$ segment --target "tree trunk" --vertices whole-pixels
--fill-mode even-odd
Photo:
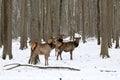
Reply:
[[[108,27],[107,22],[108,19],[107,16],[109,13],[107,13],[108,5],[107,4],[107,0],[102,0],[101,4],[102,2],[102,23],[103,23],[101,27],[102,31],[102,38],[101,51],[100,56],[101,54],[102,58],[108,57],[107,58],[109,57],[108,50],[108,29],[107,25]]]
[[[51,24],[51,0],[44,0],[44,30],[43,28],[44,32],[43,31],[44,35],[43,37],[45,38],[42,38],[46,41],[50,38],[52,37],[52,32],[51,27],[52,29]]]
[[[84,15],[85,17],[84,12],[84,0],[82,0],[82,39],[83,43],[86,43],[85,34],[85,29],[84,20],[85,22]]]
[[[62,6],[62,0],[52,0],[55,2],[51,2],[51,22],[52,32],[52,36],[57,37],[59,34],[60,36],[60,18]]]
[[[116,21],[115,28],[115,39],[116,41],[115,48],[119,48],[119,33],[120,21],[119,23],[120,17],[120,13],[119,15],[120,10],[120,6],[119,5],[120,1],[118,0],[116,0],[116,12],[115,19],[116,17],[115,23]]]
[[[97,15],[98,13],[97,18],[97,44],[100,45],[100,7],[99,2],[100,4],[99,0],[97,0]]]
[[[22,22],[21,25],[22,23],[21,28],[21,34],[20,45],[20,49],[23,50],[25,48],[27,48],[27,0],[22,0],[21,4],[22,2],[22,20],[21,20]]]
[[[2,47],[2,13],[1,12],[2,12],[1,8],[3,7],[1,6],[0,7],[0,47]],[[0,0],[0,6],[1,4],[2,6],[2,2]]]
[[[6,59],[7,54],[8,55],[10,60],[11,59],[13,58],[12,53],[12,18],[11,20],[12,16],[12,0],[3,0],[4,6],[4,35],[3,33],[4,37],[3,35],[4,40],[3,38],[4,42],[3,45],[4,43],[4,45],[2,58],[5,59]]]
[[[39,6],[39,0],[30,0],[31,10],[31,19],[30,23],[31,21],[30,28],[30,39],[33,43],[33,41],[36,42],[41,42],[40,37],[40,32],[39,19],[38,20],[39,16],[38,9],[39,11],[38,7],[39,9],[38,4]]]
[[[44,29],[43,23],[44,18],[43,15],[44,10],[43,12],[44,8],[44,1],[43,0],[39,0],[39,17],[38,21],[39,19],[39,23],[40,35],[39,33],[40,37],[40,41],[43,37],[43,27]]]
[[[109,29],[108,30],[108,47],[111,48],[112,46],[111,39],[112,38],[111,35],[112,30],[111,32],[112,26],[112,0],[108,0],[107,2],[108,8],[107,7],[108,16],[107,14],[108,20],[107,22],[109,23],[107,25]]]

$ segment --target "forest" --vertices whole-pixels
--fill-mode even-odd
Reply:
[[[3,47],[2,58],[2,59],[6,59],[7,54],[9,56],[9,60],[13,58],[12,51],[12,39],[16,39],[20,37],[20,49],[23,50],[28,47],[27,42],[28,44],[28,39],[35,42],[39,42],[40,43],[42,38],[45,42],[46,41],[50,38],[57,37],[62,34],[63,34],[65,38],[69,36],[72,38],[76,32],[82,36],[82,40],[80,40],[84,43],[87,43],[87,39],[93,37],[97,39],[97,41],[96,45],[101,45],[101,49],[100,54],[102,58],[108,57],[106,58],[110,57],[108,49],[112,47],[112,43],[115,43],[115,48],[119,48],[120,26],[120,0],[0,0],[0,47]]]

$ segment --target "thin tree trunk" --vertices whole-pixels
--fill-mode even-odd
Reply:
[[[98,12],[97,19],[97,44],[100,45],[100,9],[99,0],[97,0],[97,14]]]
[[[120,21],[119,23],[120,17],[120,13],[119,15],[120,9],[119,3],[120,1],[118,0],[116,0],[116,16],[115,14],[116,21],[114,22],[116,22],[115,26],[116,24],[115,29],[115,39],[116,41],[115,48],[119,48],[119,33]]]
[[[1,8],[3,7],[0,6],[0,43],[0,47],[2,47],[2,17],[1,14],[2,16],[1,10],[2,12]],[[0,4],[1,6],[2,4],[2,2],[0,0]]]
[[[85,37],[85,31],[84,20],[85,22],[84,17],[84,0],[82,0],[82,40],[84,44],[86,42]]]
[[[27,0],[22,0],[21,4],[22,2],[22,20],[20,21],[22,21],[21,25],[22,23],[21,28],[21,37],[20,41],[21,45],[20,43],[20,49],[24,50],[22,49],[27,48]]]
[[[111,38],[111,34],[112,30],[111,32],[112,26],[112,2],[113,1],[109,0],[107,2],[108,7],[107,10],[108,14],[107,17],[108,18],[107,23],[108,21],[107,25],[109,29],[108,30],[108,47],[111,48],[112,47]]]

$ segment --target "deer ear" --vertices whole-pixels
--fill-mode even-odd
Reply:
[[[51,44],[53,40],[52,39],[48,39],[47,43],[50,44]]]

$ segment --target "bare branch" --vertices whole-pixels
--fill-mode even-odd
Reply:
[[[11,65],[15,65],[15,66],[8,68],[5,70],[10,70],[18,67],[23,66],[31,67],[41,69],[64,69],[69,70],[80,71],[80,69],[73,68],[71,67],[67,67],[55,66],[39,66],[26,64],[13,63],[11,64],[4,65],[4,67],[11,66]]]

